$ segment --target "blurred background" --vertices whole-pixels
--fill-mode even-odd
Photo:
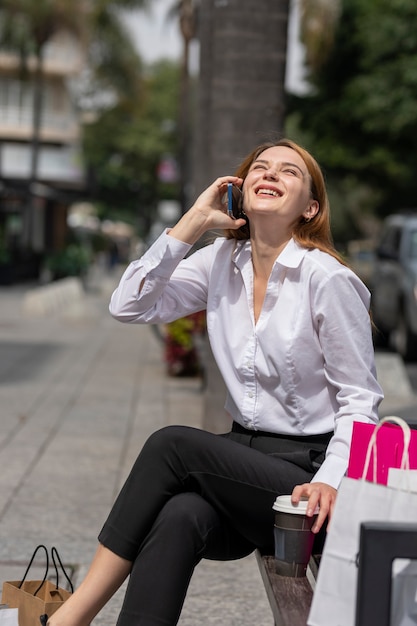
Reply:
[[[173,0],[0,0],[0,284],[6,286],[27,282],[43,284],[69,276],[86,277],[93,266],[108,270],[135,257],[190,206],[195,196],[219,174],[232,173],[242,157],[260,141],[286,135],[310,149],[324,169],[330,193],[335,244],[375,294],[375,317],[379,329],[378,342],[390,345],[407,359],[417,359],[417,244],[417,227],[411,218],[417,202],[417,3],[411,0]],[[403,215],[401,223],[389,224],[387,216]]]

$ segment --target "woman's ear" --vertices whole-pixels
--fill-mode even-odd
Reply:
[[[309,205],[308,208],[304,211],[303,216],[306,220],[311,220],[318,213],[319,209],[319,205],[318,201],[314,200],[312,200]]]

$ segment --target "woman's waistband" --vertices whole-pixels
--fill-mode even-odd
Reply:
[[[321,434],[309,435],[293,435],[277,433],[259,430],[246,429],[237,422],[233,421],[232,428],[232,432],[242,434],[246,434],[253,437],[270,437],[279,439],[283,439],[295,441],[302,441],[306,443],[311,443],[328,444],[334,433],[330,432]]]

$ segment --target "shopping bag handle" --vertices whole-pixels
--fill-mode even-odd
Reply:
[[[409,469],[409,446],[411,438],[411,431],[409,425],[402,418],[395,416],[387,416],[379,421],[374,430],[371,436],[368,446],[363,470],[362,479],[365,480],[368,472],[372,451],[374,452],[373,459],[373,482],[376,482],[377,468],[377,433],[384,423],[393,422],[401,427],[403,434],[404,446],[400,469],[407,470]]]
[[[52,559],[54,565],[56,576],[56,590],[59,586],[59,575],[56,560],[57,559],[63,573],[70,587],[72,593],[74,592],[73,585],[63,565],[57,549],[53,546],[51,549],[51,553]],[[47,626],[48,616],[47,614],[41,614],[40,617],[40,622],[41,626]]]
[[[39,550],[42,549],[44,550],[46,558],[46,564],[45,573],[43,579],[33,595],[36,596],[44,584],[48,575],[49,569],[49,555],[48,550],[45,545],[41,544],[36,547],[28,566],[22,579],[19,585],[19,589],[21,588],[27,576],[31,566]],[[59,575],[57,563],[57,560],[65,577],[70,587],[71,593],[74,593],[73,585],[64,567],[56,547],[52,547],[51,550],[52,561],[55,569],[56,579],[56,590],[59,586]]]
[[[56,590],[59,586],[59,575],[56,560],[57,559],[61,569],[70,587],[71,593],[75,592],[74,591],[73,584],[64,567],[62,561],[56,548],[54,545],[51,549],[51,553],[53,564],[55,569],[56,577]]]
[[[45,582],[48,574],[49,566],[49,556],[48,551],[45,545],[41,544],[36,547],[34,551],[26,570],[18,588],[21,588],[25,580],[35,558],[39,550],[42,549],[44,550],[46,558],[46,564],[45,573],[43,579],[41,583],[33,594],[35,597]]]

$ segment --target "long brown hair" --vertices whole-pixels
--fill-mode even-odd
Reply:
[[[243,161],[234,174],[240,178],[245,179],[253,162],[258,158],[261,153],[271,147],[282,146],[292,149],[303,159],[310,176],[310,189],[311,197],[319,203],[319,211],[309,222],[302,216],[294,226],[292,236],[302,246],[309,249],[317,248],[333,256],[340,262],[345,265],[347,264],[334,248],[330,225],[330,210],[328,197],[323,174],[319,165],[309,152],[291,140],[283,138],[276,142],[266,142],[255,148]],[[248,221],[247,225],[237,230],[226,230],[226,238],[250,239],[250,225]]]

